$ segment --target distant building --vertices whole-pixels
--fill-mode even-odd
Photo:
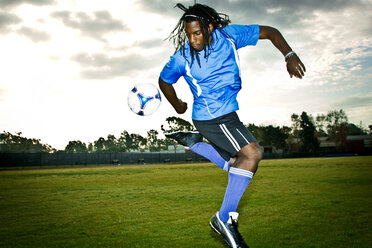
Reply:
[[[335,142],[328,137],[318,137],[319,145],[319,152],[324,154],[337,153],[341,152],[354,154],[361,155],[372,155],[372,134],[368,135],[350,135],[346,137],[346,140],[344,150],[340,150],[337,146]],[[287,145],[289,146],[289,152],[298,151],[301,140],[298,138],[293,138],[287,141]],[[284,151],[274,147],[268,146],[264,146],[263,149],[264,153],[281,153]]]
[[[349,153],[361,155],[372,155],[372,135],[350,135],[346,137],[345,148],[344,152]],[[319,147],[321,151],[326,153],[337,152],[337,150],[336,143],[330,140],[329,137],[319,137],[318,139],[319,143]]]
[[[351,135],[346,137],[346,146],[345,148],[347,152],[354,153],[362,155],[368,155],[366,154],[372,155],[372,135]]]
[[[336,152],[337,150],[336,144],[333,140],[332,142],[329,137],[318,137],[319,146],[319,150],[324,153],[329,153]]]

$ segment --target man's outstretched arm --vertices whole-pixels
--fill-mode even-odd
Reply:
[[[159,77],[159,86],[162,92],[167,99],[171,104],[178,114],[182,114],[186,112],[187,108],[187,103],[183,102],[182,100],[178,98],[176,93],[172,84],[169,84],[165,82]]]
[[[291,48],[286,41],[280,32],[276,29],[272,27],[266,26],[260,26],[260,34],[259,39],[269,39],[278,50],[285,56],[285,60],[287,64],[287,70],[290,75],[290,77],[294,76],[301,79],[304,75],[304,72],[306,72],[306,69],[304,65],[299,58],[297,54],[293,52]]]

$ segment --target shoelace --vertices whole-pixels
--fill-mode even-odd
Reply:
[[[230,216],[232,223],[232,225],[236,234],[236,235],[239,240],[243,240],[243,238],[239,231],[238,230],[238,222],[236,221],[231,217]]]

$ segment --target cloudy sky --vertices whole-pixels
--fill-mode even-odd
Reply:
[[[58,149],[63,149],[70,140],[79,140],[88,143],[113,133],[118,138],[123,130],[144,135],[151,129],[160,129],[167,116],[178,116],[165,99],[160,108],[153,116],[140,117],[130,112],[125,100],[134,83],[151,83],[156,84],[160,71],[174,51],[171,43],[164,40],[175,26],[181,14],[181,10],[173,8],[177,1],[191,6],[195,1],[151,0],[0,0],[0,131],[21,132],[28,138],[38,138]],[[209,5],[218,11],[228,14],[233,24],[256,24],[273,26],[280,30],[294,51],[299,54],[307,69],[307,74],[303,80],[289,78],[282,55],[267,41],[259,41],[258,46],[239,49],[241,59],[243,88],[239,94],[240,109],[239,114],[243,123],[290,125],[290,114],[304,111],[315,116],[336,109],[344,109],[352,123],[366,127],[372,123],[372,0],[206,0],[197,2]],[[184,81],[180,80],[175,86],[180,98],[192,104],[191,94]],[[191,121],[191,108],[181,118]]]

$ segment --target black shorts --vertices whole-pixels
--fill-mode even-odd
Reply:
[[[233,157],[246,145],[252,142],[256,142],[255,138],[239,119],[238,115],[234,112],[230,113],[214,119],[205,121],[201,121],[193,120],[193,122],[198,131],[204,136],[219,153],[227,162],[231,157]]]

